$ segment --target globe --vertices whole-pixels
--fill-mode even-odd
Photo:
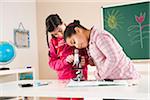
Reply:
[[[0,41],[0,64],[7,64],[11,62],[14,58],[15,56],[15,49],[13,45],[11,43],[2,41],[1,43]]]

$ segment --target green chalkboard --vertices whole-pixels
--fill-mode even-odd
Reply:
[[[103,23],[104,29],[111,33],[117,40],[123,48],[126,54],[132,59],[149,59],[150,57],[150,19],[149,21],[150,15],[149,11],[150,9],[150,2],[141,2],[143,3],[139,3],[124,5],[107,7],[103,7]]]

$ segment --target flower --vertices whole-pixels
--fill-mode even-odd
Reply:
[[[139,16],[135,16],[136,21],[140,24],[144,21],[145,17],[143,16],[137,17]]]

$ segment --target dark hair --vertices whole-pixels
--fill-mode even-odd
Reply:
[[[62,21],[60,17],[56,14],[52,14],[47,17],[45,22],[46,26],[46,34],[47,44],[49,48],[49,39],[48,32],[50,32],[55,31],[53,30],[59,26],[57,25],[61,25],[62,23]],[[52,37],[53,38],[54,38],[53,34]]]
[[[74,34],[76,34],[75,27],[77,27],[87,30],[86,28],[81,25],[79,20],[74,20],[74,22],[70,23],[66,28],[64,32],[64,39],[66,42],[66,38],[69,37],[70,37]]]

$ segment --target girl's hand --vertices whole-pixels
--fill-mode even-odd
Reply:
[[[94,73],[96,80],[100,80],[100,76],[97,70],[95,71],[94,72]]]
[[[74,56],[73,55],[69,55],[68,57],[67,55],[66,62],[71,63],[73,63],[74,59]]]
[[[95,66],[94,62],[92,58],[89,58],[88,61],[89,65],[94,66]]]
[[[80,61],[81,66],[85,66],[85,57],[83,56],[81,56],[81,63]]]

